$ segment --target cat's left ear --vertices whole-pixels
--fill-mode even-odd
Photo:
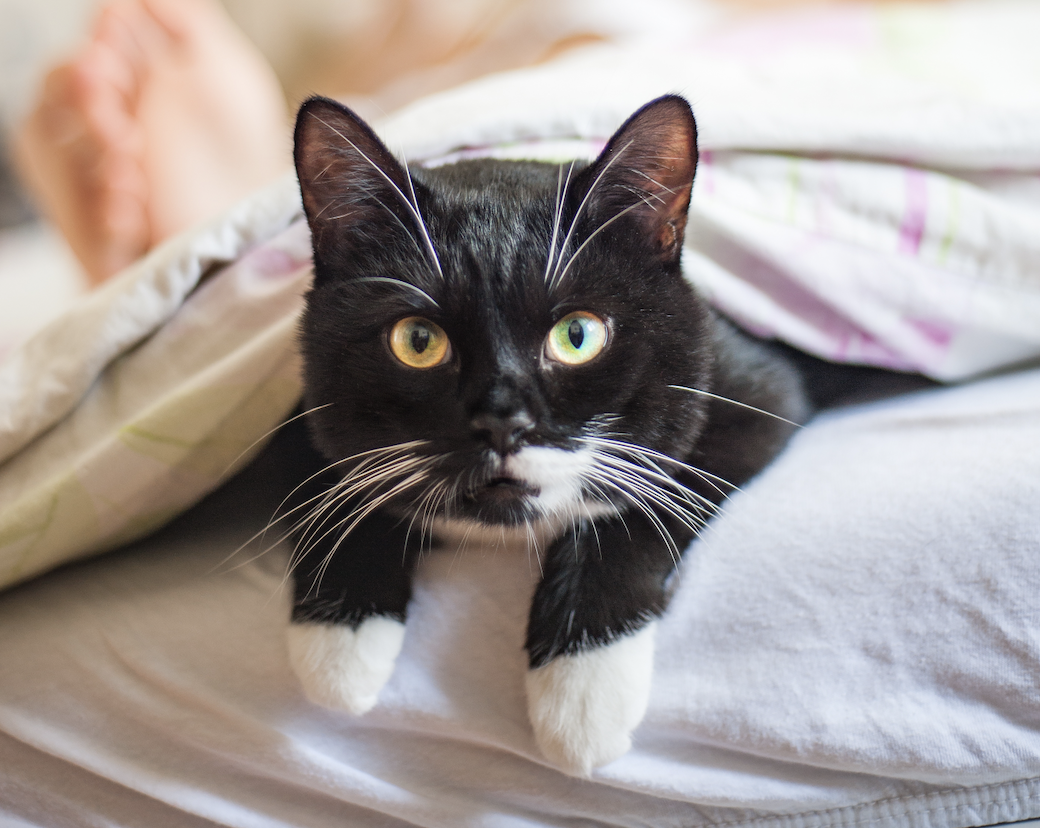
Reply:
[[[619,128],[595,162],[583,172],[589,203],[589,212],[598,227],[624,212],[634,218],[645,237],[666,261],[677,261],[681,251],[698,157],[696,124],[689,104],[683,97],[668,95],[650,102],[635,113]]]
[[[320,262],[335,261],[359,251],[384,246],[391,240],[417,231],[420,223],[413,186],[407,171],[395,158],[370,127],[348,108],[331,99],[313,96],[301,106],[297,119],[294,140],[294,156],[304,206],[314,241],[316,257],[316,278],[322,278]]]

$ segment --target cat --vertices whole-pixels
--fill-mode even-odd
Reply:
[[[502,527],[541,538],[541,578],[532,600],[526,638],[528,711],[537,744],[547,759],[569,774],[584,775],[624,754],[648,704],[657,620],[668,606],[671,576],[683,552],[729,492],[766,467],[814,408],[795,360],[785,349],[750,338],[708,307],[682,275],[680,261],[698,153],[696,119],[684,98],[669,95],[648,103],[622,124],[595,161],[558,164],[484,159],[407,169],[354,113],[332,100],[312,97],[300,108],[295,133],[295,164],[313,241],[314,275],[300,330],[307,417],[319,467],[289,509],[297,520],[293,607],[288,635],[290,659],[309,699],[359,715],[373,707],[401,649],[414,569],[428,536],[460,527]]]

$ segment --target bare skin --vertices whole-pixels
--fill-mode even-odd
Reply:
[[[161,240],[216,214],[287,169],[291,163],[286,109],[278,81],[264,59],[234,26],[214,0],[116,0],[102,8],[89,43],[71,60],[53,69],[46,78],[41,97],[16,139],[16,155],[23,175],[40,204],[62,232],[93,283],[99,283],[131,263]]]

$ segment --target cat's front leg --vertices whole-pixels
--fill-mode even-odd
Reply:
[[[406,609],[410,598],[415,556],[407,547],[407,526],[395,517],[375,512],[357,524],[340,544],[340,531],[330,531],[345,515],[334,513],[311,529],[311,538],[304,530],[298,539],[303,550],[293,564],[294,594],[291,622],[287,634],[290,662],[308,698],[315,703],[360,715],[371,709],[391,675],[404,638]]]
[[[631,747],[631,734],[645,714],[651,688],[656,620],[667,604],[666,583],[676,564],[675,549],[683,549],[693,534],[684,527],[671,527],[675,546],[666,543],[654,525],[642,515],[626,515],[624,522],[619,518],[585,523],[557,540],[547,552],[542,578],[532,603],[527,640],[530,667],[526,681],[529,714],[538,745],[547,758],[568,773],[583,776],[623,755]]]

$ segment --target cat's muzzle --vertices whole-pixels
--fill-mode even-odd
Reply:
[[[539,496],[541,489],[522,480],[507,476],[495,476],[468,490],[462,498],[464,506],[474,511],[476,517],[483,522],[488,523],[514,525],[528,520],[532,515],[531,501]]]

